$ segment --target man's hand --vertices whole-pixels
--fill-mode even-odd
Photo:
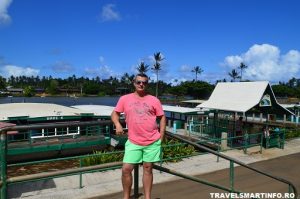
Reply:
[[[119,118],[120,120],[120,113],[115,111],[113,111],[111,115],[111,119],[114,124],[116,128],[116,134],[119,135],[124,134],[123,128],[121,124],[120,123]]]
[[[125,133],[124,132],[123,127],[119,124],[120,125],[116,125],[116,133],[117,135],[121,135]]]

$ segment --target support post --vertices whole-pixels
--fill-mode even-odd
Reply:
[[[168,127],[171,128],[172,127],[171,124],[172,120],[170,119],[168,119]]]
[[[82,179],[82,172],[80,172],[79,179],[79,187],[80,189],[83,188]],[[80,158],[80,167],[81,169],[83,165],[82,164],[82,158]]]
[[[173,133],[175,134],[177,130],[177,125],[175,119],[173,122]]]
[[[140,165],[136,164],[134,166],[134,198],[137,199],[139,196],[139,166]]]
[[[234,163],[231,159],[230,161],[230,184],[231,192],[234,192]]]
[[[227,148],[228,136],[227,132],[222,132],[221,137],[221,150],[226,150]]]
[[[264,114],[260,113],[260,122],[264,121],[263,120],[263,115]]]
[[[7,155],[7,137],[6,132],[1,132],[0,138],[1,152],[0,150],[1,164],[1,177],[2,183],[1,192],[1,196],[0,198],[6,199],[7,197],[7,181],[6,183],[7,177],[7,159],[6,161]]]

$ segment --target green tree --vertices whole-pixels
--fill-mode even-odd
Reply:
[[[242,62],[241,62],[239,67],[238,67],[240,70],[240,75],[241,73],[240,77],[240,81],[242,81],[242,77],[243,71],[244,70],[249,67],[247,66]]]
[[[58,93],[58,88],[59,84],[57,80],[53,79],[51,79],[50,82],[49,86],[46,88],[46,92],[52,95],[54,95]]]
[[[164,58],[162,56],[160,52],[156,52],[158,53],[154,53],[154,58],[155,62],[152,69],[155,72],[156,76],[156,97],[158,97],[158,91],[159,77],[158,79],[159,72],[161,69],[161,62]]]
[[[136,70],[137,69],[139,73],[145,74],[149,69],[149,65],[148,65],[143,62],[142,62],[137,66]]]
[[[195,78],[196,76],[195,81],[197,81],[197,75],[199,74],[200,75],[203,71],[203,69],[199,66],[198,66],[194,67],[194,69],[190,72],[194,72],[195,74]]]
[[[26,86],[24,89],[24,96],[29,97],[31,97],[35,95],[35,91],[33,87],[31,86]]]
[[[272,89],[276,97],[292,97],[297,96],[296,90],[286,85],[274,85],[273,84]]]
[[[5,88],[6,90],[6,82],[5,78],[4,78],[0,76],[0,89],[4,90]]]
[[[235,69],[231,69],[233,70],[227,74],[232,78],[233,83],[234,81],[235,83],[236,78],[237,79],[241,77],[239,76],[237,71]]]
[[[85,94],[94,95],[98,95],[101,89],[100,90],[100,85],[95,82],[87,82],[89,83],[84,83],[83,88],[85,92]]]

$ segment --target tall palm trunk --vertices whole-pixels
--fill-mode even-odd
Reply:
[[[156,79],[156,97],[158,97],[158,82],[159,84],[158,79],[158,69],[156,72],[157,81]]]

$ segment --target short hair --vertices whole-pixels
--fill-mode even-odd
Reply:
[[[142,73],[139,73],[135,75],[134,80],[139,76],[141,77],[145,77],[145,78],[149,79],[149,78],[146,74]]]

